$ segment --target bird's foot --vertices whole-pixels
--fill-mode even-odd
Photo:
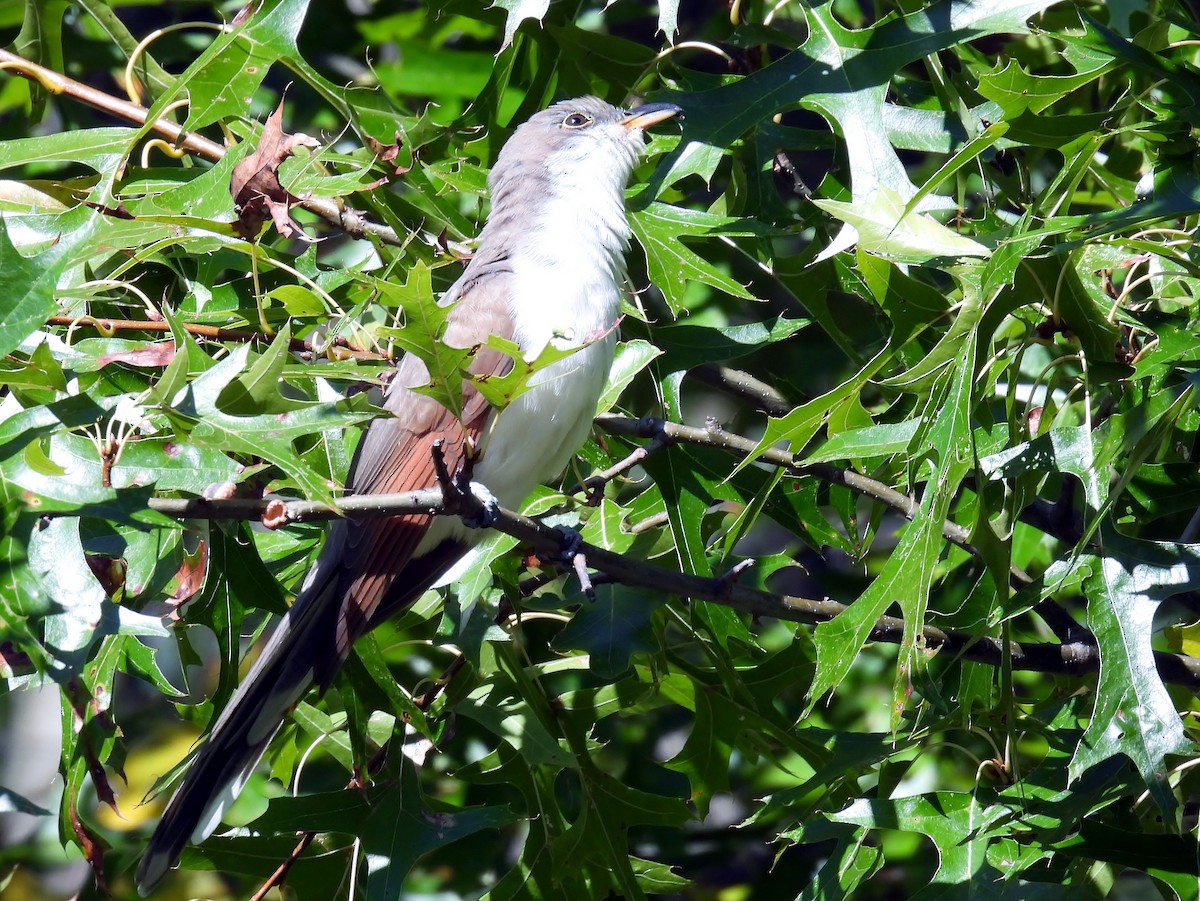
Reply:
[[[498,520],[500,505],[496,497],[481,483],[470,479],[476,457],[473,449],[466,446],[459,468],[452,474],[449,470],[445,456],[444,442],[439,438],[431,446],[432,459],[437,480],[442,493],[445,513],[456,514],[470,528],[489,528]]]
[[[464,524],[471,528],[481,529],[491,527],[498,519],[500,506],[499,501],[481,482],[472,481],[467,485],[465,493],[472,499],[464,504],[465,510],[459,515]]]

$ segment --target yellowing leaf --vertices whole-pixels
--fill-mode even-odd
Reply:
[[[858,245],[865,251],[904,262],[921,263],[938,258],[955,257],[989,257],[992,251],[984,245],[961,235],[925,214],[914,211],[905,213],[905,203],[901,195],[891,188],[880,184],[872,200],[866,203],[820,200],[812,201],[818,206],[856,230]]]

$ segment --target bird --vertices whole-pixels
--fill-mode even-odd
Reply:
[[[526,390],[501,410],[491,406],[465,377],[460,408],[453,412],[419,389],[430,381],[422,359],[410,354],[401,359],[384,396],[383,415],[372,420],[357,448],[346,480],[349,493],[358,495],[437,487],[433,446],[438,441],[447,469],[453,473],[471,457],[472,477],[500,506],[516,508],[540,482],[558,476],[585,440],[614,355],[631,233],[624,206],[624,191],[645,145],[644,129],[683,112],[678,105],[658,101],[625,109],[590,96],[555,102],[517,127],[500,151],[488,179],[491,209],[466,268],[440,301],[448,310],[443,340],[450,347],[474,350],[468,372],[474,379],[506,373],[513,357],[485,344],[492,335],[516,343],[525,359],[534,360],[548,347],[575,351],[533,374]],[[313,687],[327,690],[358,637],[407,608],[467,553],[483,533],[453,516],[408,515],[335,522],[291,606],[210,730],[158,822],[135,873],[139,893],[146,896],[176,862],[187,842],[202,843],[215,829],[298,701]]]

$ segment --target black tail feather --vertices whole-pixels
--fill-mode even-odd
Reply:
[[[336,655],[334,636],[338,608],[336,579],[331,571],[325,578],[311,579],[280,624],[210,732],[164,812],[135,874],[139,892],[145,895],[175,863],[187,842],[198,842],[211,833],[248,778],[292,708],[314,682],[313,661],[327,660]]]

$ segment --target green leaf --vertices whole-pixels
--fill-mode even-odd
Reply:
[[[1112,361],[1120,340],[1118,327],[1106,318],[1107,312],[1086,289],[1079,270],[1084,261],[1078,253],[1068,256],[1026,259],[1017,274],[1015,289],[1030,296],[1035,292],[1046,291],[1045,297],[1052,299],[1054,313],[1078,340],[1089,361],[1096,363]]]
[[[549,0],[495,0],[495,5],[505,10],[507,14],[502,49],[508,46],[512,41],[520,24],[527,19],[532,19],[539,22],[545,15],[549,8]]]
[[[872,198],[865,201],[846,202],[827,200],[814,200],[815,204],[840,219],[855,230],[858,245],[865,250],[899,262],[926,263],[937,258],[986,257],[991,251],[980,243],[960,235],[926,215],[906,209],[906,203],[899,193],[887,185],[880,185]]]
[[[1113,67],[1114,61],[1109,55],[1089,54],[1087,56],[1079,55],[1073,61],[1077,70],[1075,74],[1067,76],[1033,75],[1026,71],[1017,60],[1008,60],[996,71],[984,74],[976,87],[980,95],[997,103],[1009,119],[1026,112],[1041,113],[1062,97],[1092,82],[1099,76]]]
[[[469,363],[472,350],[449,347],[442,341],[450,308],[436,303],[433,294],[430,268],[422,264],[411,269],[403,286],[381,280],[376,282],[382,301],[399,306],[404,310],[404,325],[402,329],[380,328],[381,336],[391,339],[404,351],[417,357],[427,366],[430,382],[417,390],[436,400],[447,409],[459,414],[462,407],[462,375]]]
[[[1124,754],[1134,762],[1164,816],[1172,819],[1179,804],[1168,782],[1168,755],[1194,754],[1197,746],[1188,738],[1174,704],[1156,669],[1153,651],[1154,613],[1165,598],[1200,586],[1200,550],[1194,546],[1129,540],[1113,535],[1105,540],[1107,552],[1094,568],[1092,577],[1084,584],[1089,601],[1088,623],[1100,648],[1101,670],[1096,692],[1096,707],[1071,764],[1072,778],[1114,754]]]
[[[537,358],[530,360],[522,351],[520,345],[511,340],[492,335],[484,341],[482,346],[498,351],[508,357],[512,362],[503,375],[473,376],[472,381],[473,385],[489,404],[501,411],[527,391],[538,384],[537,374],[551,366],[569,358],[584,348],[590,346],[595,341],[556,347],[554,341],[548,342],[539,352]]]
[[[221,32],[176,81],[165,97],[175,97],[186,88],[190,103],[184,130],[191,131],[224,118],[244,115],[256,90],[275,61],[296,55],[296,41],[309,4],[307,0],[273,0],[256,9],[246,23]]]
[[[22,257],[10,239],[8,222],[0,218],[0,358],[12,352],[35,330],[41,327],[57,307],[56,289],[68,256],[70,245],[56,245],[32,257]]]
[[[769,234],[770,230],[751,220],[719,216],[660,203],[652,203],[644,209],[629,212],[629,221],[635,235],[646,252],[651,280],[663,293],[674,314],[683,311],[684,294],[688,283],[694,280],[710,285],[733,296],[751,300],[756,298],[744,286],[688,248],[683,238],[748,236]]]
[[[843,432],[833,437],[812,454],[804,458],[805,464],[845,459],[857,459],[895,454],[905,451],[923,424],[918,418],[898,423],[886,423]]]
[[[864,841],[867,830],[839,828],[823,820],[812,821],[789,833],[788,837],[798,842],[815,843],[834,838],[835,843],[816,876],[798,897],[797,901],[838,901],[855,897],[854,893],[864,881],[878,872],[885,862],[882,848]]]
[[[639,339],[619,342],[604,389],[597,406],[597,412],[608,412],[617,402],[623,392],[639,373],[643,370],[655,359],[662,354],[662,350],[650,342]]]
[[[267,350],[251,362],[247,370],[232,381],[221,392],[216,403],[232,414],[251,415],[261,413],[283,413],[293,406],[281,396],[279,388],[290,351],[291,327],[286,322],[284,327],[278,332]]]
[[[875,623],[891,603],[899,602],[904,617],[904,635],[901,645],[898,679],[920,664],[917,643],[924,621],[935,569],[942,550],[942,530],[952,500],[974,459],[970,420],[970,391],[973,381],[976,334],[970,334],[962,351],[966,364],[945,375],[946,393],[934,422],[922,441],[920,453],[934,455],[936,469],[913,521],[871,585],[848,608],[831,621],[816,626],[817,667],[809,703],[814,706],[823,694],[841,683]],[[896,723],[903,708],[901,698],[907,695],[906,687],[898,684],[892,722]]]
[[[80,163],[99,173],[113,172],[130,147],[131,134],[128,128],[108,127],[64,131],[48,135],[0,142],[0,169],[18,168],[33,163],[73,162]]]
[[[727,326],[709,325],[684,321],[655,328],[652,336],[666,348],[663,364],[671,371],[688,370],[700,364],[731,361],[787,340],[810,324],[810,320],[780,316],[772,320]]]
[[[498,805],[468,808],[450,808],[442,804],[431,806],[422,793],[413,765],[402,765],[400,784],[384,783],[362,791],[341,791],[296,798],[278,798],[273,801],[267,814],[255,822],[258,828],[288,835],[297,831],[339,832],[363,837],[362,849],[367,861],[367,892],[370,897],[394,898],[399,896],[406,876],[421,856],[485,830],[498,829],[514,821],[516,816],[510,808]]]
[[[500,738],[507,742],[532,764],[546,763],[562,767],[572,765],[571,756],[562,749],[532,708],[523,700],[506,693],[505,687],[499,684],[483,684],[455,707],[456,712],[479,722]]]
[[[585,604],[555,639],[554,646],[563,650],[582,650],[588,654],[591,672],[605,680],[615,680],[630,670],[633,655],[652,651],[658,646],[649,627],[650,621],[663,599],[644,591],[619,585],[604,584],[596,587],[596,599]]]
[[[939,857],[938,871],[930,885],[913,897],[921,899],[946,898],[1010,898],[1018,890],[1021,897],[1047,901],[1067,897],[1082,899],[1089,896],[1086,892],[1058,885],[1021,882],[1011,883],[1006,874],[994,869],[987,860],[988,833],[1011,812],[1003,805],[990,805],[973,795],[965,793],[939,792],[927,797],[917,796],[892,800],[858,800],[842,811],[829,817],[834,822],[851,824],[871,829],[897,829],[926,835],[936,844]]]
[[[244,344],[185,387],[174,397],[165,411],[193,444],[203,447],[265,458],[282,469],[310,499],[328,501],[333,499],[332,486],[301,459],[292,442],[307,435],[358,424],[370,418],[371,414],[366,412],[350,412],[343,401],[337,404],[294,402],[285,412],[237,415],[228,411],[220,402],[224,392],[247,367],[249,348]]]
[[[100,630],[102,610],[107,600],[103,590],[85,563],[82,545],[79,536],[79,519],[63,517],[54,519],[34,532],[29,541],[29,563],[47,597],[60,611],[46,618],[44,639],[47,647],[55,657],[77,673],[82,668],[88,648],[104,635]]]

